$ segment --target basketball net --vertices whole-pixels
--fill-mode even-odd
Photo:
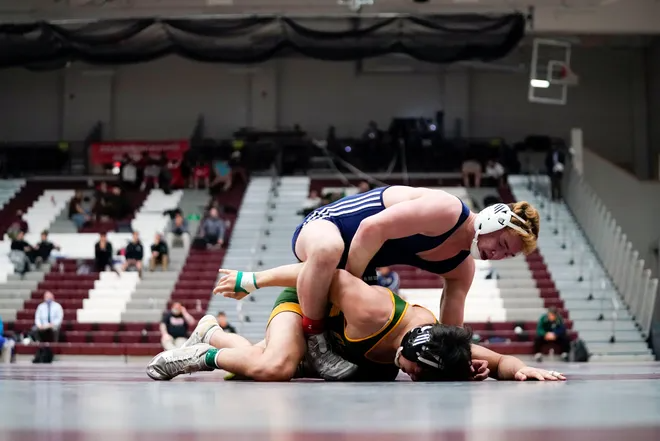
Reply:
[[[570,86],[575,86],[579,84],[579,77],[570,67],[570,66],[564,63],[555,61],[550,61],[548,68],[548,81],[552,84]]]

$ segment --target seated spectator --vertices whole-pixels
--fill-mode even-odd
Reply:
[[[90,221],[89,212],[84,209],[82,205],[83,199],[82,190],[76,190],[73,198],[69,201],[68,215],[69,219],[75,224],[77,229],[82,228],[86,223]]]
[[[154,271],[157,264],[161,264],[163,271],[167,270],[169,262],[168,257],[168,248],[167,244],[163,241],[160,234],[156,233],[154,240],[154,242],[151,246],[150,271]]]
[[[552,342],[556,343],[560,346],[561,356],[564,360],[568,360],[568,354],[570,350],[570,342],[564,322],[562,318],[559,314],[557,308],[551,306],[546,314],[540,317],[537,327],[537,334],[534,343],[535,360],[539,362],[543,360],[541,351],[543,344]]]
[[[204,188],[210,189],[210,167],[206,164],[202,163],[202,161],[198,161],[196,165],[193,169],[192,182],[193,184],[191,188],[200,189],[200,183],[204,183]]]
[[[210,182],[209,187],[211,195],[216,195],[229,190],[232,185],[232,170],[227,161],[218,160],[213,162],[213,181]]]
[[[7,232],[10,239],[14,239],[17,235],[20,230],[24,233],[27,233],[29,229],[27,222],[22,218],[23,214],[24,214],[22,210],[17,210],[16,214],[17,220],[11,224]]]
[[[41,234],[41,242],[38,243],[35,248],[35,264],[40,265],[44,262],[48,262],[51,254],[54,249],[59,251],[60,247],[54,244],[48,240],[48,236],[49,232],[45,229]]]
[[[34,255],[35,248],[25,241],[24,237],[25,233],[19,230],[16,236],[12,241],[10,247],[10,260],[14,265],[15,271],[23,276],[30,271],[30,264],[35,262],[35,253]]]
[[[400,280],[399,275],[388,267],[382,267],[377,269],[377,281],[378,285],[387,288],[394,293],[398,294],[399,289],[400,285]]]
[[[112,190],[112,194],[109,201],[108,214],[113,220],[118,221],[126,218],[132,213],[133,209],[129,200],[126,194],[122,191],[120,187],[114,187]]]
[[[201,235],[204,239],[208,247],[221,247],[224,243],[224,238],[226,229],[224,220],[219,217],[217,208],[214,207],[209,210],[209,215],[203,222],[201,230]]]
[[[473,178],[475,187],[481,187],[482,170],[482,166],[478,161],[474,160],[467,160],[462,163],[462,175],[463,183],[464,187],[469,188],[470,186],[470,178]]]
[[[122,269],[125,271],[131,267],[135,267],[140,275],[141,276],[143,266],[142,261],[144,257],[144,253],[143,246],[139,238],[139,233],[135,230],[132,235],[132,241],[126,246],[125,251],[125,261]]]
[[[165,313],[159,327],[161,334],[161,344],[165,350],[170,350],[179,348],[184,344],[188,337],[188,330],[196,325],[196,321],[179,302],[172,304],[171,310]]]
[[[303,204],[302,209],[297,214],[306,216],[314,210],[321,206],[321,199],[317,190],[311,190],[308,197]]]
[[[44,295],[44,301],[37,308],[35,314],[35,325],[33,335],[35,340],[41,342],[46,343],[57,342],[59,339],[59,331],[64,318],[64,314],[62,306],[54,300],[54,296],[50,291],[46,291]],[[36,354],[33,363],[48,363],[52,362],[53,355],[49,346],[41,346]]]
[[[141,190],[143,191],[148,188],[159,188],[159,180],[160,172],[161,168],[159,160],[152,158],[148,158],[145,165],[143,175],[143,180],[141,186]]]
[[[222,311],[220,311],[217,315],[217,320],[218,324],[223,331],[231,333],[236,333],[236,329],[230,324],[229,324],[227,320],[226,313]]]
[[[111,195],[108,190],[107,183],[102,181],[95,193],[95,199],[94,204],[92,209],[92,213],[96,216],[97,219],[106,217],[110,217],[110,203]]]
[[[364,193],[370,191],[371,189],[371,185],[366,181],[364,180],[360,182],[357,187],[358,189],[358,194]]]
[[[171,224],[170,230],[167,234],[167,244],[169,248],[173,248],[175,244],[181,244],[184,248],[188,248],[190,243],[190,234],[188,228],[187,220],[183,217],[180,212],[175,215],[174,219]]]
[[[498,162],[494,160],[489,160],[486,166],[486,176],[494,179],[498,187],[504,187],[504,177],[506,172],[503,166]]]
[[[13,353],[15,345],[14,339],[4,336],[4,326],[2,321],[2,317],[0,315],[0,362],[9,363],[14,360]]]
[[[99,240],[95,246],[95,251],[94,268],[96,272],[101,272],[105,271],[109,268],[113,268],[113,249],[111,244],[107,240],[107,234],[104,232],[100,233]]]

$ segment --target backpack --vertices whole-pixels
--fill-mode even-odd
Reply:
[[[575,362],[589,362],[590,354],[584,341],[580,339],[571,342],[571,348],[569,357],[570,361]]]

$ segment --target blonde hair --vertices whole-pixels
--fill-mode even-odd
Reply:
[[[536,249],[540,226],[540,217],[538,211],[529,203],[524,201],[508,204],[509,208],[518,216],[526,222],[522,222],[513,216],[511,222],[520,227],[527,233],[523,234],[516,230],[511,229],[523,240],[523,252],[526,256],[531,253]]]

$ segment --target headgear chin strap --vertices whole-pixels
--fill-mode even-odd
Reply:
[[[516,218],[525,225],[526,221],[512,211],[510,207],[501,203],[487,207],[477,214],[475,222],[475,235],[471,244],[470,253],[474,259],[481,260],[481,254],[478,245],[478,236],[495,232],[507,227],[514,229],[524,235],[528,234],[524,229],[519,226],[512,223],[512,219]]]
[[[399,368],[399,357],[402,355],[410,361],[419,363],[427,367],[439,370],[442,370],[444,367],[440,357],[431,353],[427,345],[431,337],[430,332],[432,325],[417,327],[409,331],[403,338],[401,346],[397,351],[395,358],[395,363]]]

